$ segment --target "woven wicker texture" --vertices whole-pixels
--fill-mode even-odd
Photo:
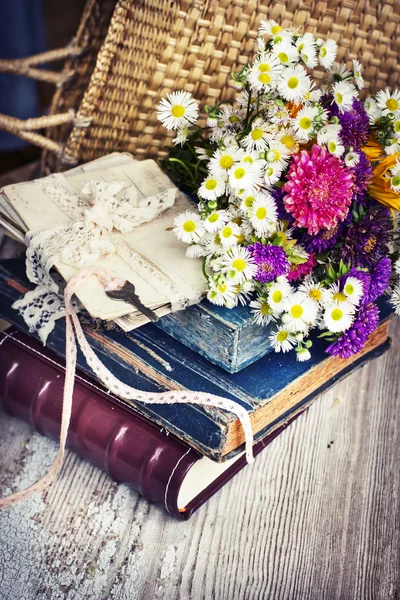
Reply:
[[[306,30],[334,38],[339,44],[338,60],[359,59],[365,66],[367,89],[374,90],[387,86],[400,86],[400,67],[398,60],[400,45],[400,0],[390,0],[385,2],[341,0],[296,2],[292,0],[267,3],[256,0],[136,0],[118,0],[109,23],[111,1],[89,1],[77,39],[78,44],[87,46],[87,54],[67,62],[66,69],[76,69],[76,77],[57,90],[50,112],[63,113],[74,107],[81,123],[91,120],[89,126],[72,128],[67,138],[62,161],[49,166],[59,168],[93,159],[115,150],[133,152],[138,158],[162,156],[169,136],[156,118],[156,107],[161,97],[174,90],[185,89],[193,93],[196,99],[209,103],[231,99],[235,93],[230,77],[231,71],[239,69],[252,54],[260,20],[273,18],[284,27],[294,25]],[[66,126],[51,132],[55,139],[65,139]],[[104,42],[98,53],[101,38]]]

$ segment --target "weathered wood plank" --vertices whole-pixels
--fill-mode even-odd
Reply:
[[[392,326],[393,350],[338,385],[317,402],[261,454],[254,466],[242,472],[187,523],[177,523],[124,487],[115,485],[99,471],[69,453],[61,477],[48,492],[0,514],[0,598],[5,599],[133,600],[137,599],[232,600],[305,598],[334,600],[354,598],[384,600],[400,598],[400,480],[398,464],[400,453],[400,415],[397,407],[400,394],[400,321]],[[29,426],[0,413],[0,494],[14,481],[20,489],[45,472],[56,452],[55,444],[31,432]]]

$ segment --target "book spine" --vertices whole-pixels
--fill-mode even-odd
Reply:
[[[105,471],[116,482],[123,483],[137,491],[148,501],[162,506],[171,514],[179,518],[186,518],[178,511],[177,500],[180,486],[188,470],[199,458],[199,454],[140,415],[133,413],[132,409],[125,409],[120,401],[106,393],[103,389],[81,377],[77,376],[75,381],[72,413],[67,443],[67,447],[86,460]],[[39,433],[58,441],[60,430],[64,377],[64,367],[61,361],[27,336],[13,329],[0,335],[0,391],[4,408],[11,414],[29,422]]]

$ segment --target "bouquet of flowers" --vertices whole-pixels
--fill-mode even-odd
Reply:
[[[197,210],[187,211],[176,218],[174,230],[179,239],[188,244],[187,257],[203,257],[203,272],[208,281],[208,301],[231,308],[239,304],[249,304],[259,325],[269,325],[270,340],[276,351],[296,350],[298,361],[310,358],[310,334],[314,328],[330,342],[326,352],[345,358],[359,352],[380,321],[376,299],[387,292],[396,313],[400,314],[398,211],[400,207],[400,91],[382,90],[362,102],[358,96],[364,85],[361,63],[354,59],[351,69],[335,62],[337,47],[333,39],[325,41],[309,33],[303,34],[294,29],[282,29],[274,20],[261,23],[254,60],[232,76],[238,91],[236,101],[205,107],[207,118],[204,128],[197,125],[199,110],[196,102],[188,92],[178,91],[163,99],[158,108],[158,116],[166,128],[177,132],[166,166],[170,175],[182,188],[198,194]],[[312,79],[315,68],[323,71],[322,84]]]

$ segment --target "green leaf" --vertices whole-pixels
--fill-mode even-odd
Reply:
[[[300,265],[306,263],[308,259],[296,256],[289,256],[288,258],[289,262],[296,265]]]
[[[325,338],[329,336],[332,336],[332,332],[328,331],[323,332],[322,334],[318,335],[318,338]]]

